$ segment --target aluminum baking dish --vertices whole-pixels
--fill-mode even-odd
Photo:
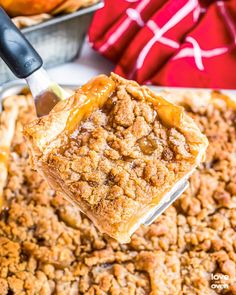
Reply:
[[[68,62],[78,57],[93,14],[96,10],[100,8],[105,4],[101,1],[96,4],[73,13],[61,16],[58,16],[51,19],[40,24],[23,29],[21,30],[39,53],[43,59],[45,68],[48,68]],[[0,85],[6,82],[16,79],[1,59],[0,62]]]

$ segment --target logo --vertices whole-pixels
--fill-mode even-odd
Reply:
[[[229,280],[229,276],[228,275],[220,274],[211,274],[210,277],[212,282],[210,287],[214,290],[219,290],[228,289],[229,287],[228,283],[226,282]]]

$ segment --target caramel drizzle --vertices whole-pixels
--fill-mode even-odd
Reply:
[[[145,93],[143,93],[143,99],[151,103],[158,115],[163,124],[169,127],[180,128],[182,125],[182,121],[184,112],[184,108],[180,106],[175,105],[166,100],[160,96],[157,95],[147,88],[145,88]]]
[[[3,164],[6,168],[8,164],[9,154],[9,147],[3,146],[1,146],[0,149],[0,163],[4,163]]]
[[[66,130],[69,134],[73,132],[81,121],[89,117],[90,114],[97,109],[101,108],[112,94],[115,89],[115,82],[111,79],[104,75],[97,77],[81,87],[75,95],[75,99],[66,124]]]

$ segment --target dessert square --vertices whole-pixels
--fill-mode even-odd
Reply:
[[[139,85],[135,82],[126,80],[112,73],[110,77],[102,75],[93,79],[76,91],[74,95],[67,100],[59,102],[48,115],[36,119],[24,127],[24,134],[28,141],[36,168],[41,172],[54,189],[61,192],[94,222],[100,231],[106,233],[120,242],[128,242],[131,235],[147,217],[150,211],[154,209],[171,189],[183,178],[189,176],[204,157],[208,141],[191,118],[184,111],[183,107],[176,105],[157,95],[147,87]]]

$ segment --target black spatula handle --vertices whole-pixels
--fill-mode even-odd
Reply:
[[[29,42],[20,31],[14,24],[2,8],[0,6],[0,56],[8,66],[15,75],[19,78],[26,78],[42,66],[43,62],[41,58]]]

